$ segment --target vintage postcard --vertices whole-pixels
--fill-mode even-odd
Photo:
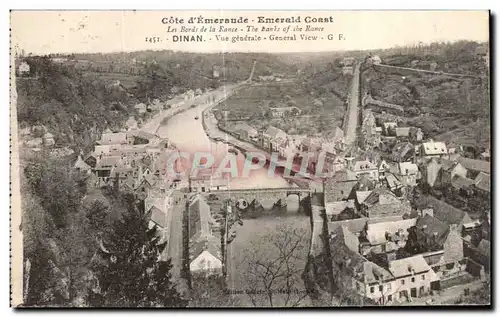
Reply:
[[[11,306],[16,307],[360,307],[473,305],[491,308],[491,215],[490,12],[484,11],[13,11],[11,15]]]

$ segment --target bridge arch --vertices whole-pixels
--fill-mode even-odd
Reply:
[[[294,213],[299,212],[300,208],[300,196],[292,193],[293,194],[289,194],[286,199],[286,209],[287,213]]]

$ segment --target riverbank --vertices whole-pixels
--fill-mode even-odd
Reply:
[[[168,109],[162,110],[140,128],[140,130],[152,134],[156,134],[161,125],[167,120],[193,107],[211,107],[223,101],[227,98],[227,89],[231,90],[243,84],[239,83],[237,84],[231,84],[220,87],[215,90],[207,92],[190,100],[185,100],[173,105]]]

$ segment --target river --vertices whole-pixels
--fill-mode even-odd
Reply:
[[[228,146],[224,143],[214,142],[207,137],[202,124],[202,112],[211,105],[202,103],[195,107],[175,115],[166,122],[162,123],[156,133],[159,137],[167,138],[181,151],[190,153],[201,152],[208,152],[214,155],[216,162],[214,166],[218,166],[217,162],[227,155]],[[230,189],[256,188],[267,188],[286,187],[290,186],[286,180],[279,176],[268,177],[268,170],[263,168],[250,172],[250,177],[246,178],[237,177],[230,180]],[[237,159],[239,175],[240,175],[245,159],[243,155],[239,153]]]

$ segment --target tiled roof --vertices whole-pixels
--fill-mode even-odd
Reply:
[[[447,150],[446,146],[444,142],[435,142],[431,140],[431,141],[423,143],[422,145],[425,155],[436,155],[447,154]]]
[[[212,219],[210,211],[210,207],[207,203],[204,197],[200,195],[196,195],[191,201],[189,205],[190,217],[195,216],[196,219],[192,220],[198,222],[196,225],[195,232],[190,232],[190,236],[199,234],[206,235],[210,234],[210,224]]]
[[[389,271],[374,263],[369,261],[365,261],[363,264],[364,282],[367,283],[371,283],[379,281],[382,282],[393,278],[393,276]]]
[[[367,238],[369,242],[373,245],[379,244],[387,242],[386,233],[393,235],[401,229],[406,235],[408,229],[416,224],[417,218],[412,218],[396,221],[391,221],[367,224]]]
[[[83,170],[88,170],[92,168],[80,157],[82,156],[78,156],[77,160],[74,165],[74,169],[75,168]]]
[[[166,228],[167,226],[167,214],[155,206],[152,206],[148,212],[150,216],[150,220],[152,221],[160,227],[162,228]]]
[[[194,241],[190,247],[190,255],[191,261],[195,259],[202,253],[207,250],[211,255],[222,261],[221,246],[222,246],[220,238],[212,235],[202,237],[196,241]]]
[[[405,158],[408,154],[414,151],[414,145],[408,142],[404,142],[406,143],[400,143],[395,146],[394,147],[392,150],[392,154],[394,158],[398,160],[401,159]]]
[[[339,225],[334,229],[330,231],[330,235],[329,244],[332,254],[332,261],[338,265],[343,265],[348,263],[348,267],[355,273],[364,273],[364,263],[367,262],[367,259],[363,257],[358,253],[353,251],[347,247],[344,233],[346,229],[345,227]]]
[[[362,204],[365,200],[371,193],[371,191],[356,191],[356,199],[359,204]]]
[[[395,187],[396,188],[402,186],[402,184],[393,174],[389,173],[388,172],[385,177],[389,187],[391,188]]]
[[[282,130],[272,126],[269,126],[264,133],[274,139],[277,138],[286,138],[286,133]]]
[[[383,169],[385,170],[389,168],[389,166],[385,160],[381,160],[379,164],[378,163],[379,170]]]
[[[332,255],[332,261],[337,265],[333,268],[343,268],[344,272],[346,270],[351,271],[355,278],[364,282],[365,283],[370,283],[378,281],[382,281],[388,279],[392,279],[391,273],[374,263],[369,261],[358,253],[350,249],[346,244],[346,233],[350,232],[350,230],[344,226],[338,226],[332,231],[330,231],[330,237],[329,244]]]
[[[375,184],[365,175],[362,175],[359,180],[357,186],[358,189],[368,190],[372,190],[375,188]]]
[[[490,257],[491,248],[490,241],[483,239],[482,239],[478,245],[477,248],[479,252],[480,252],[484,255],[488,257]]]
[[[414,174],[418,173],[418,167],[416,164],[409,162],[403,162],[399,163],[399,171],[401,175],[407,175]]]
[[[121,162],[122,161],[120,156],[105,156],[101,159],[99,160],[96,166],[96,169],[105,168],[110,168],[114,166],[120,166]]]
[[[436,218],[431,216],[428,214],[423,217],[418,218],[416,224],[416,228],[420,230],[425,236],[435,238],[435,242],[439,245],[442,245],[446,239],[449,233],[449,226],[445,223]]]
[[[365,160],[360,160],[362,161],[356,161],[354,165],[354,171],[359,171],[375,169],[377,168],[374,164],[369,161]]]
[[[381,188],[377,188],[371,192],[369,196],[367,197],[366,198],[364,202],[365,205],[373,205],[379,203],[379,199],[381,195],[385,195],[396,198],[395,197],[395,196],[391,191],[386,188],[380,187]]]
[[[344,181],[336,182],[332,180],[328,180],[325,184],[325,201],[330,202],[348,199],[349,195],[351,194],[352,190],[357,183],[357,181]]]
[[[440,162],[441,165],[443,170],[448,171],[452,169],[452,168],[456,166],[457,162],[451,161],[452,160],[441,159]]]
[[[470,187],[473,185],[474,185],[474,180],[460,176],[461,175],[455,175],[451,181],[452,186],[458,189]]]
[[[363,218],[351,219],[342,221],[328,222],[328,228],[329,232],[332,232],[338,228],[342,226],[346,226],[351,232],[356,233],[363,231],[366,225],[369,224],[381,222],[398,221],[403,219],[402,216],[389,216],[391,217],[371,218]]]
[[[490,175],[482,172],[480,172],[476,177],[474,181],[476,187],[485,191],[490,192],[491,190],[491,182]]]
[[[443,201],[437,199],[437,198],[428,195],[426,196],[422,196],[416,201],[416,205],[420,208],[426,208],[431,207],[433,210],[434,217],[445,223],[449,225],[454,224],[460,224],[465,217],[468,216],[466,212],[452,206]]]
[[[415,274],[429,271],[431,268],[424,259],[422,255],[417,255],[415,256],[401,259],[392,261],[389,264],[389,270],[396,278],[405,276],[410,275],[414,272]]]
[[[401,137],[408,137],[410,133],[410,127],[397,127],[395,128],[396,136]]]
[[[469,170],[483,172],[487,174],[490,174],[490,166],[491,168],[490,162],[480,160],[476,160],[462,157],[460,157],[456,160],[460,163],[467,169]]]

